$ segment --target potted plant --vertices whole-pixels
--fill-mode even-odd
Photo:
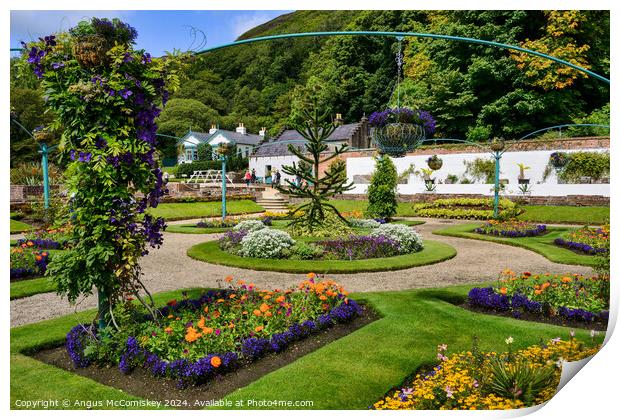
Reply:
[[[399,108],[390,108],[372,113],[368,120],[371,130],[371,135],[375,144],[380,152],[396,157],[404,156],[407,153],[419,147],[426,138],[435,131],[435,121],[431,114],[427,111],[419,110],[414,110],[404,107]]]
[[[427,159],[427,164],[430,169],[434,170],[438,170],[442,168],[443,163],[442,159],[437,156],[438,155],[433,155]]]
[[[446,178],[445,183],[448,184],[454,184],[458,183],[458,176],[453,174],[449,174]]]
[[[497,152],[503,151],[505,147],[505,143],[503,139],[503,138],[494,137],[491,141],[490,140],[489,146],[492,151]]]
[[[531,169],[531,168],[522,163],[518,163],[519,170],[518,183],[521,184],[529,184],[530,179],[525,178],[525,171]]]
[[[568,163],[569,157],[566,153],[562,152],[554,152],[550,155],[549,160],[550,164],[556,169],[559,169],[564,167]]]
[[[39,126],[34,129],[32,134],[35,140],[40,143],[49,143],[54,137],[53,133],[47,128],[46,128]]]

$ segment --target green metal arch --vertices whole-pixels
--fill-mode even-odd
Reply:
[[[208,48],[198,51],[194,54],[203,54],[232,46],[241,45],[271,40],[306,37],[341,36],[369,36],[392,37],[400,40],[406,37],[411,37],[437,39],[485,45],[491,46],[503,49],[518,51],[543,58],[577,70],[605,83],[610,84],[609,79],[585,68],[553,56],[532,50],[513,45],[474,38],[437,34],[409,32],[358,31],[333,31],[329,32],[312,32],[275,35],[245,39]]]

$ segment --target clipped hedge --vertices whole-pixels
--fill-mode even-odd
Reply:
[[[424,203],[418,203],[413,205],[414,216],[439,218],[462,219],[470,219],[487,220],[493,218],[493,211],[494,203],[493,198],[455,198],[453,199],[439,199],[432,202]],[[499,206],[499,219],[509,219],[517,216],[524,211],[515,203],[507,199],[500,199]]]

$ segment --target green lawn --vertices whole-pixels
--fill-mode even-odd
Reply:
[[[395,270],[424,265],[432,264],[452,258],[456,255],[456,250],[447,243],[424,240],[425,249],[420,252],[392,257],[350,261],[346,260],[329,260],[319,261],[307,260],[247,258],[231,254],[221,250],[218,245],[218,241],[211,241],[199,244],[190,248],[187,253],[192,258],[210,263],[228,266],[246,268],[261,271],[270,271],[296,273],[351,273]]]
[[[525,212],[518,217],[521,220],[545,223],[587,224],[599,225],[609,223],[610,217],[610,207],[600,207],[554,206],[524,206]]]
[[[526,205],[522,207],[525,211],[518,219],[543,223],[590,224],[603,224],[609,222],[610,215],[610,211],[609,207],[595,207],[559,206],[542,206]],[[334,204],[338,210],[347,212],[358,211],[362,212],[366,209],[367,201],[359,200],[331,200],[330,203]],[[415,216],[412,207],[414,203],[402,202],[398,203],[397,216],[404,217]]]
[[[24,280],[10,283],[10,299],[12,300],[26,297],[42,293],[51,292],[56,290],[56,287],[50,277],[41,277],[28,280]]]
[[[472,223],[470,224],[461,224],[438,230],[433,232],[434,234],[481,240],[510,245],[525,248],[538,253],[542,255],[551,261],[564,264],[591,266],[595,265],[595,257],[582,254],[578,254],[570,250],[558,246],[553,243],[556,238],[573,229],[561,227],[547,227],[548,233],[544,235],[535,237],[515,238],[508,238],[474,233],[472,230],[481,225],[480,223]]]
[[[15,233],[19,233],[27,231],[33,229],[33,226],[30,225],[26,223],[16,220],[10,219],[10,232],[11,234]]]
[[[523,348],[556,337],[569,338],[569,328],[474,313],[449,303],[463,301],[471,285],[439,289],[427,289],[393,292],[355,293],[352,297],[373,306],[382,318],[291,363],[230,394],[225,398],[234,402],[241,399],[266,400],[312,400],[314,409],[365,409],[419,368],[436,362],[436,345],[446,343],[449,353],[471,349],[472,336],[478,336],[481,351],[506,351],[505,338],[514,337],[513,348]],[[15,408],[16,400],[104,400],[132,400],[139,399],[124,392],[38,361],[27,356],[38,349],[62,344],[68,330],[77,323],[90,321],[95,315],[94,309],[47,321],[11,329],[11,367],[11,408]],[[181,298],[178,291],[159,294],[155,298],[160,305],[172,298]],[[589,331],[576,329],[576,338],[590,343]],[[599,343],[605,338],[601,335],[594,338]]]
[[[157,208],[150,209],[149,213],[157,217],[162,217],[167,220],[178,220],[199,218],[206,217],[211,217],[221,215],[221,202],[216,201],[212,202],[175,203],[165,203],[159,204]],[[264,209],[253,201],[249,200],[231,200],[227,202],[227,213],[231,215],[254,213],[264,211]]]

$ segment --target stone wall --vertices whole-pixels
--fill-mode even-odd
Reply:
[[[43,200],[43,190],[44,190],[42,185],[10,185],[10,203],[14,204],[41,201]],[[58,189],[58,186],[52,184],[51,188],[51,192]]]
[[[167,184],[168,192],[163,199],[164,203],[186,198],[194,198],[198,200],[203,200],[208,201],[221,199],[221,187],[210,184],[171,182]],[[248,187],[244,185],[237,185],[233,186],[227,186],[227,197],[231,199],[238,198],[249,198],[255,200],[261,197],[266,187],[252,185]]]

